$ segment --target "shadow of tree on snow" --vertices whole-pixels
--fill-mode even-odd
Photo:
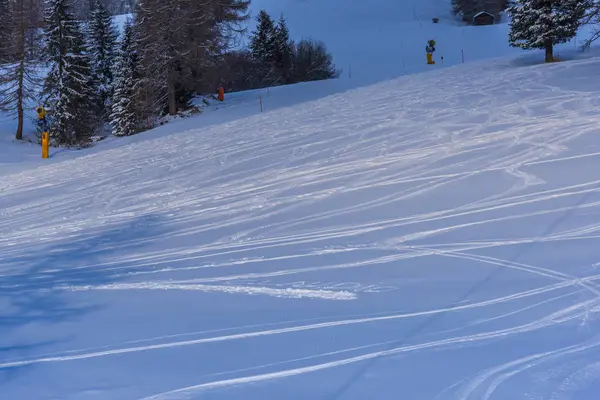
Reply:
[[[20,255],[9,257],[0,256],[0,266],[19,272],[0,277],[0,364],[31,356],[40,352],[42,348],[62,342],[68,342],[71,337],[68,332],[61,332],[61,338],[41,341],[33,341],[28,337],[39,336],[39,330],[51,325],[74,320],[101,308],[102,304],[75,304],[66,289],[70,286],[87,285],[97,285],[114,283],[116,279],[111,269],[127,266],[113,260],[109,269],[94,266],[117,251],[122,255],[143,247],[150,247],[161,239],[166,232],[164,218],[159,214],[147,214],[128,219],[120,223],[87,228],[76,236],[38,245],[27,244]],[[0,368],[0,377],[8,379],[23,367]]]

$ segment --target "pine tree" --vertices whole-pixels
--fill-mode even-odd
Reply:
[[[93,78],[97,86],[99,106],[98,107],[98,113],[102,118],[106,118],[109,112],[112,93],[112,86],[113,80],[112,65],[114,61],[116,53],[116,46],[118,35],[117,30],[108,11],[101,0],[95,0],[92,6],[88,28],[88,52],[89,50]]]
[[[545,62],[554,62],[553,51],[554,45],[567,42],[576,35],[586,11],[591,5],[589,0],[513,0],[508,7],[508,11],[511,16],[509,42],[510,46],[526,49],[545,49]]]
[[[23,140],[24,114],[29,102],[33,101],[37,96],[40,82],[37,71],[40,60],[40,39],[37,27],[39,9],[35,0],[13,0],[11,8],[6,10],[8,17],[3,26],[7,35],[0,44],[9,61],[0,67],[0,108],[6,110],[16,117],[18,123],[15,138],[19,140]]]
[[[54,118],[50,133],[59,143],[66,144],[84,143],[93,133],[97,125],[95,110],[96,99],[95,95],[89,57],[85,50],[85,39],[81,27],[71,14],[69,0],[47,0],[45,33],[46,39],[46,58],[50,66],[50,71],[46,78],[44,85],[44,94],[46,99],[51,105],[50,109]]]
[[[112,106],[112,112],[110,116],[114,136],[125,136],[132,135],[138,132],[138,125],[139,117],[138,110],[136,106],[136,92],[139,86],[140,75],[138,70],[139,66],[139,61],[137,52],[133,26],[128,20],[124,28],[123,37],[114,70],[115,74],[114,79],[114,94]]]
[[[283,78],[284,83],[291,83],[292,62],[293,44],[289,37],[289,32],[285,18],[282,15],[279,20],[275,29],[275,32],[273,40],[275,49],[274,64],[278,71],[280,76]]]
[[[265,10],[261,10],[257,17],[257,26],[256,31],[252,32],[250,47],[253,56],[256,60],[265,64],[270,64],[274,63],[276,55],[276,46],[275,39],[277,32],[274,22],[269,14]]]
[[[276,41],[277,33],[277,28],[271,16],[265,11],[261,10],[257,17],[257,23],[256,30],[252,32],[249,48],[253,58],[259,68],[255,71],[261,83],[260,86],[270,86],[279,83],[282,79],[280,72],[276,66],[277,54],[277,45]]]
[[[0,0],[0,63],[4,62],[9,58],[6,44],[9,40],[11,32],[10,31],[10,26],[12,21],[11,10],[9,0]]]

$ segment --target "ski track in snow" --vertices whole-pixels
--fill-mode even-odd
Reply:
[[[540,338],[563,326],[575,331],[593,323],[600,308],[600,277],[592,245],[600,238],[600,173],[597,168],[600,153],[589,137],[598,134],[598,92],[565,89],[562,76],[581,73],[576,68],[597,68],[598,61],[580,61],[549,66],[509,68],[500,60],[489,69],[464,81],[464,70],[454,69],[390,82],[226,124],[142,142],[3,176],[0,182],[0,300],[16,293],[35,296],[51,293],[74,299],[106,298],[107,293],[131,294],[146,292],[158,298],[184,292],[196,295],[201,303],[218,294],[216,310],[228,296],[292,307],[304,304],[316,318],[293,318],[275,323],[238,324],[230,328],[165,335],[104,345],[17,357],[0,357],[0,371],[27,366],[76,362],[194,347],[198,352],[222,342],[266,344],[256,338],[316,338],[312,334],[380,326],[390,333],[370,340],[368,335],[339,346],[285,359],[273,358],[198,376],[189,384],[140,390],[138,397],[161,400],[195,398],[204,392],[237,388],[350,367],[376,368],[378,359],[409,360],[429,350],[456,351],[471,346],[499,346],[535,333]],[[512,381],[521,385],[518,399],[565,399],[592,386],[600,375],[600,364],[584,354],[600,354],[600,337],[573,333],[573,340],[548,351],[512,351],[511,355],[490,356],[491,363],[445,388],[434,386],[439,399],[483,400],[506,397]],[[432,301],[407,305],[406,290],[415,295],[436,282],[457,286],[442,305]],[[579,256],[552,261],[554,245]],[[441,318],[463,321],[447,327],[434,325]],[[489,282],[502,279],[503,289],[490,292]],[[417,275],[413,266],[436,268]],[[379,310],[373,307],[392,301],[396,306]],[[370,305],[351,316],[351,306]],[[44,254],[42,262],[32,261],[31,254]],[[402,322],[411,329],[395,333]],[[520,279],[532,285],[514,285]],[[464,276],[469,267],[474,276]]]

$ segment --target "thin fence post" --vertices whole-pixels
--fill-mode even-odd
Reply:
[[[405,65],[403,55],[404,54],[403,51],[403,42],[401,42],[400,45],[401,55],[400,53],[401,59],[402,70],[403,69],[405,69]]]
[[[466,62],[465,61],[464,54],[464,49],[461,49],[461,53],[462,63]]]
[[[260,107],[260,111],[261,113],[263,112],[263,108],[262,95],[259,96]]]

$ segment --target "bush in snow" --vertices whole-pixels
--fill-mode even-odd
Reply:
[[[293,75],[296,81],[310,81],[331,79],[339,77],[340,71],[336,69],[333,63],[331,54],[327,50],[323,42],[310,40],[302,40],[295,46],[294,57]]]

